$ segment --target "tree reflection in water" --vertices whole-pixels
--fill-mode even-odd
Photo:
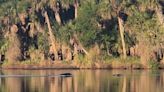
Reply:
[[[6,77],[0,77],[0,92],[163,92],[164,88],[164,71],[161,70],[153,72],[149,70],[131,70],[133,71],[127,70],[1,70],[0,74],[3,75],[59,75],[63,73],[70,73],[74,76],[70,77],[59,77],[61,76],[55,77]],[[112,76],[116,74],[120,74],[123,76]]]

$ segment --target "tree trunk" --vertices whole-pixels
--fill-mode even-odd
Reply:
[[[75,8],[75,16],[74,14],[75,18],[76,19],[77,19],[78,13],[78,9],[79,3],[78,5],[78,0],[75,0],[74,6]]]
[[[119,28],[121,39],[123,52],[123,58],[125,59],[127,57],[126,50],[125,42],[124,37],[124,32],[123,21],[119,16],[118,19]]]
[[[86,55],[89,55],[87,51],[86,49],[85,51],[85,49],[79,40],[78,41],[77,35],[74,35],[74,40],[75,38],[78,43],[78,47],[82,50],[83,50]]]
[[[109,48],[106,40],[105,42],[106,48],[106,52],[108,56],[112,56],[111,55],[109,52]]]
[[[55,14],[55,18],[58,24],[61,25],[61,18],[59,14],[59,6],[51,6]],[[59,5],[58,3],[57,5]]]
[[[108,56],[111,56],[110,52],[109,54],[109,49],[107,45],[106,47],[106,51]]]
[[[164,55],[160,63],[163,64],[164,64]]]
[[[44,15],[45,17],[48,28],[50,41],[51,41],[52,49],[54,53],[56,52],[55,39],[54,35],[53,34],[52,30],[49,19],[47,12],[46,11]]]
[[[77,9],[78,9],[76,5],[75,6],[75,19],[77,19]]]
[[[159,22],[160,24],[160,26],[161,24],[163,28],[164,26],[164,18],[161,7],[159,6],[160,7],[156,7],[155,11]]]
[[[58,12],[55,12],[55,18],[58,24],[61,25],[61,20],[60,16]]]

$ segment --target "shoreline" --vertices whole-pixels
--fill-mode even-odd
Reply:
[[[145,70],[150,69],[152,68],[137,66],[139,67],[130,66],[130,67],[126,65],[118,66],[113,66],[110,64],[105,65],[101,65],[97,67],[98,66],[93,66],[87,67],[79,66],[67,64],[58,64],[54,65],[56,64],[52,65],[45,66],[37,65],[7,65],[3,66],[3,64],[0,68],[2,70],[11,70],[9,69],[13,70],[11,69],[16,70],[47,70],[51,69],[60,70],[68,70],[66,69],[71,70],[75,70],[88,69],[92,70],[101,69],[99,70],[104,69],[110,70],[114,69],[129,70]],[[161,66],[156,69],[164,69],[164,67],[161,67]]]

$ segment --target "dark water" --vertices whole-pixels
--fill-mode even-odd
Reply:
[[[0,92],[164,92],[164,71],[162,70],[158,71],[142,70],[132,70],[134,71],[126,70],[1,70],[0,73]],[[74,76],[70,77],[65,77],[57,76],[63,73],[70,73]]]

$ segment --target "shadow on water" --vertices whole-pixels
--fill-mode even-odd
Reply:
[[[21,78],[22,76],[22,78],[27,77],[63,77],[63,78],[67,77],[71,77],[74,76],[70,73],[61,73],[63,74],[55,75],[29,75],[25,74],[27,75],[21,75],[23,74],[19,75],[18,74],[16,75],[11,74],[13,75],[5,75],[1,74],[0,77],[1,78],[9,78],[10,77],[15,78],[13,77],[17,78]]]
[[[0,73],[0,92],[163,92],[164,88],[164,71],[162,70],[158,71],[140,70],[132,70],[134,71],[126,70],[1,70]],[[7,75],[12,75],[9,77],[5,76]]]

